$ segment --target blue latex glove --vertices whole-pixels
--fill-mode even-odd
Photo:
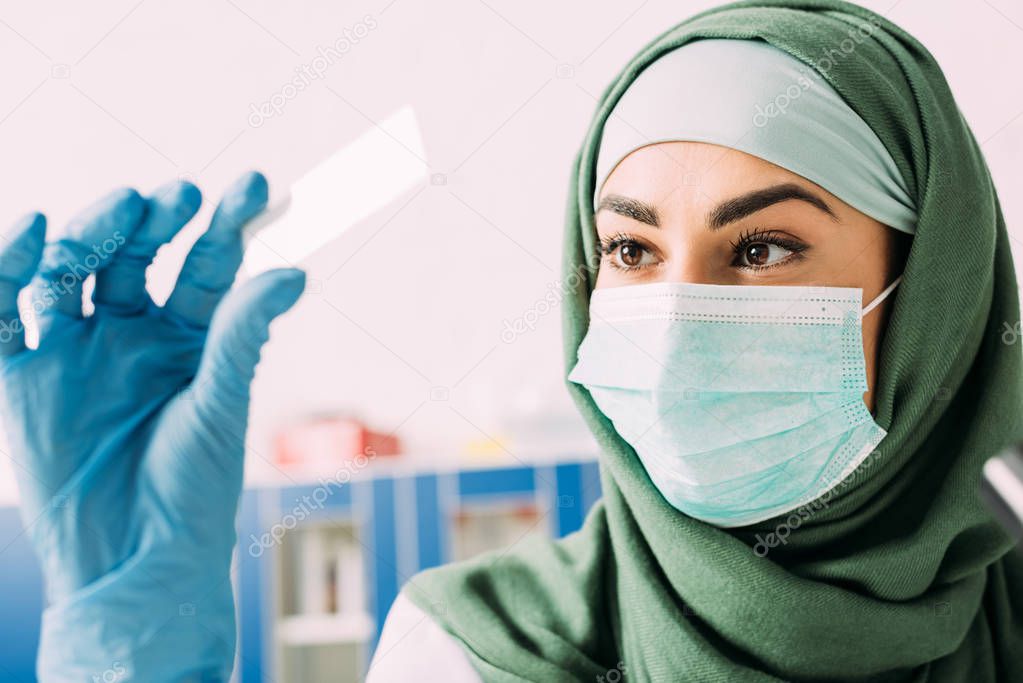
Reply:
[[[26,217],[0,249],[0,402],[21,491],[23,519],[44,570],[49,603],[44,615],[37,669],[41,682],[228,680],[234,662],[235,626],[230,567],[236,536],[234,524],[241,487],[250,384],[271,320],[289,308],[303,292],[304,273],[289,269],[268,272],[229,292],[242,256],[241,229],[266,206],[266,179],[255,173],[244,176],[226,193],[207,230],[192,248],[166,306],[156,307],[145,291],[145,270],[160,247],[194,216],[202,200],[192,184],[172,182],[146,199],[130,189],[114,192],[72,221],[64,237],[44,245],[46,228],[42,214]],[[26,349],[16,301],[17,293],[29,284],[41,333],[39,349]],[[94,314],[82,317],[82,281],[95,272]]]

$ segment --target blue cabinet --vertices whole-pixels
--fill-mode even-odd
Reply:
[[[422,471],[404,468],[400,462],[383,467],[369,467],[341,483],[336,479],[245,489],[239,512],[239,543],[235,564],[239,643],[235,678],[243,683],[267,680],[319,680],[318,668],[332,672],[331,681],[358,680],[365,670],[389,608],[403,583],[418,571],[493,548],[505,547],[532,533],[561,537],[579,528],[587,511],[600,495],[596,461],[591,459],[560,460],[551,464]],[[0,508],[0,566],[3,575],[4,609],[0,611],[0,679],[30,683],[35,680],[33,671],[43,593],[38,567],[31,553],[15,508]]]

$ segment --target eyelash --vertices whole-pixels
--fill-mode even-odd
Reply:
[[[776,231],[762,229],[758,227],[742,232],[735,242],[729,242],[736,257],[732,265],[750,271],[762,271],[786,263],[793,258],[801,258],[800,254],[808,248],[806,244],[780,234]],[[761,266],[736,264],[736,262],[747,247],[752,244],[768,244],[782,247],[791,252],[790,256],[778,262]],[[601,252],[605,257],[610,255],[617,249],[626,244],[631,244],[648,251],[654,251],[653,247],[635,236],[619,232],[600,239]],[[630,267],[623,267],[611,258],[609,265],[617,270],[634,272],[656,264],[652,264]]]
[[[756,227],[740,234],[736,242],[729,242],[737,261],[745,249],[752,244],[766,244],[778,246],[784,248],[792,253],[784,259],[778,262],[761,266],[736,264],[734,260],[732,265],[751,271],[761,271],[788,263],[792,259],[803,258],[799,255],[809,247],[805,244],[773,230],[766,230]]]
[[[605,257],[611,256],[615,250],[626,244],[633,244],[647,251],[654,251],[653,247],[637,237],[622,232],[618,232],[612,235],[600,238],[601,253]],[[635,272],[656,264],[648,264],[639,266],[627,267],[621,266],[613,259],[608,259],[608,262],[611,267],[620,271]]]

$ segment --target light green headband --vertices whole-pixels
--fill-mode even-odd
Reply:
[[[778,48],[760,40],[706,39],[691,42],[660,57],[642,72],[623,94],[604,126],[596,168],[596,189],[593,202],[596,211],[600,189],[616,165],[634,150],[653,143],[675,141],[696,141],[717,144],[748,153],[805,177],[868,216],[905,233],[915,234],[917,208],[895,163],[873,130],[855,113],[817,71]],[[826,73],[832,62],[848,55],[824,55],[815,66]]]

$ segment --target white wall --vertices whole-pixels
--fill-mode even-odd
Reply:
[[[570,164],[601,90],[632,53],[677,20],[715,3],[656,0],[618,3],[376,0],[288,3],[254,0],[125,1],[94,3],[58,2],[4,3],[0,8],[0,159],[0,223],[38,207],[59,225],[77,209],[114,186],[131,184],[145,191],[176,175],[194,177],[211,200],[241,171],[255,166],[282,188],[319,160],[407,103],[416,108],[432,173],[446,174],[446,185],[429,185],[401,197],[312,259],[313,289],[286,320],[277,326],[256,382],[251,445],[255,453],[269,456],[269,436],[281,421],[311,411],[353,408],[383,430],[395,428],[414,450],[500,432],[499,418],[510,407],[545,403],[572,414],[561,380],[560,316],[556,310],[541,318],[536,330],[507,345],[500,338],[503,322],[531,311],[557,278],[564,203]],[[1017,190],[1023,181],[1023,90],[1008,83],[1023,62],[1023,10],[1011,0],[970,3],[949,0],[864,2],[912,31],[938,57],[990,162],[1013,235],[1023,240],[1023,196]],[[378,26],[278,115],[257,128],[249,124],[250,105],[267,100],[317,55],[369,14]],[[165,296],[176,268],[212,206],[208,200],[202,219],[160,256],[153,291]],[[433,386],[449,387],[450,401],[429,401]]]

